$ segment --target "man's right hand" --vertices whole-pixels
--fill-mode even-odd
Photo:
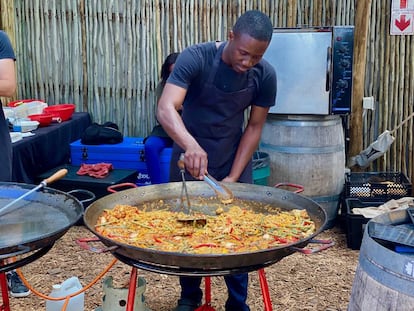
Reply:
[[[184,162],[186,170],[196,179],[203,180],[204,176],[207,171],[208,161],[207,153],[199,146],[196,146],[189,148],[185,151],[184,156]]]

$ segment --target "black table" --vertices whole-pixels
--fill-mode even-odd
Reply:
[[[50,187],[66,192],[77,190],[86,190],[91,192],[95,195],[95,199],[91,200],[90,203],[109,194],[107,187],[125,183],[135,184],[137,180],[137,170],[133,170],[115,169],[109,172],[107,176],[103,178],[96,178],[85,175],[86,176],[81,176],[77,175],[77,172],[80,168],[80,166],[73,166],[69,164],[64,164],[38,175],[35,181],[36,184],[49,177],[55,172],[60,169],[67,169],[68,171],[67,175],[53,183]],[[81,199],[82,193],[78,195],[72,193],[76,198]]]
[[[12,181],[16,182],[33,184],[36,180],[36,176],[55,167],[69,162],[70,158],[70,143],[76,140],[80,139],[81,135],[84,131],[91,123],[91,119],[89,113],[83,112],[75,112],[70,120],[60,123],[53,123],[46,127],[41,127],[34,131],[35,136],[26,137],[19,141],[13,143],[13,164]]]

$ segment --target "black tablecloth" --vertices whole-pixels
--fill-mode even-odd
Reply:
[[[34,131],[34,136],[24,138],[17,142],[13,143],[13,164],[12,181],[16,182],[33,184],[37,175],[55,167],[69,162],[70,156],[70,143],[79,139],[84,130],[91,124],[91,119],[89,114],[85,112],[75,112],[70,120],[59,123],[53,123],[46,127],[41,127]]]

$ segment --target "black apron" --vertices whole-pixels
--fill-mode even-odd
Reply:
[[[3,110],[0,106],[0,141],[2,146],[2,150],[0,152],[0,181],[6,182],[10,182],[12,178],[12,145],[7,120],[5,119]],[[1,106],[1,100],[0,103]]]
[[[191,102],[184,102],[184,106],[182,114],[183,121],[187,129],[200,145],[208,153],[208,172],[217,179],[221,180],[227,176],[230,172],[243,131],[244,111],[251,103],[256,88],[252,75],[252,71],[248,71],[247,87],[235,92],[225,92],[215,87],[214,82],[215,76],[219,67],[220,61],[225,44],[222,44],[218,49],[207,81],[202,91],[198,97]],[[176,144],[174,144],[170,168],[170,181],[181,181],[181,176],[177,164],[180,154],[184,151]],[[239,182],[253,183],[251,160],[239,178]],[[187,172],[186,174],[187,180],[194,180]]]

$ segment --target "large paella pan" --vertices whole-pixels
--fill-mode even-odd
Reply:
[[[165,273],[183,275],[219,275],[249,271],[253,271],[272,264],[295,251],[295,248],[306,246],[310,240],[322,231],[326,222],[326,213],[317,203],[301,195],[288,191],[271,187],[237,183],[225,183],[236,198],[265,203],[285,210],[300,209],[305,209],[314,223],[316,228],[315,232],[306,238],[290,244],[263,250],[243,253],[219,254],[192,254],[176,252],[167,252],[133,246],[116,241],[100,234],[95,228],[99,217],[105,209],[111,209],[120,204],[130,205],[140,207],[146,202],[160,200],[166,201],[171,200],[179,200],[181,192],[181,182],[154,185],[130,189],[111,194],[96,201],[87,208],[84,215],[84,223],[106,246],[110,247],[114,256],[130,264],[149,270]],[[214,197],[214,192],[202,182],[195,181],[186,183],[192,201],[202,198],[209,198]],[[199,209],[204,213],[209,213],[208,208],[204,206]],[[269,209],[264,210],[257,210],[257,212],[268,213]],[[257,205],[252,205],[251,209],[258,209]]]
[[[50,188],[46,187],[41,191],[35,192],[25,199],[18,202],[11,211],[0,216],[0,260],[5,259],[19,255],[20,260],[14,262],[10,264],[0,265],[0,271],[7,271],[31,262],[46,253],[61,236],[82,217],[83,207],[79,201],[74,197],[66,193]],[[0,185],[0,207],[5,205],[36,187],[34,185],[2,182]]]

